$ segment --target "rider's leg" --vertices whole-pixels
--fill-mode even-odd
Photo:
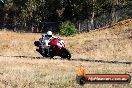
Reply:
[[[48,40],[45,40],[45,47],[47,52],[46,53],[49,57],[49,49]]]
[[[50,53],[50,47],[48,46],[45,47],[46,51],[46,55],[49,56],[50,56],[49,51]]]

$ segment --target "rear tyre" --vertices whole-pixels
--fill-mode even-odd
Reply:
[[[62,48],[61,54],[61,58],[66,58],[67,60],[71,60],[71,55],[69,51],[65,48]]]

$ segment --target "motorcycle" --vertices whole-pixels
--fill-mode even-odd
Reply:
[[[48,52],[48,49],[45,48],[44,45],[42,45],[39,41],[35,41],[34,44],[34,45],[38,47],[39,48],[35,50],[40,53],[43,57],[48,57],[53,58],[55,56],[60,56],[62,58],[69,60],[71,59],[71,55],[68,49],[65,48],[65,44],[64,44],[63,40],[62,40],[55,38],[56,39],[52,39],[49,43],[49,50]],[[49,54],[47,53],[49,52]]]

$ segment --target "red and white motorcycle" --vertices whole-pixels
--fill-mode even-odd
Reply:
[[[35,50],[37,51],[44,57],[48,57],[53,58],[55,56],[60,56],[62,58],[69,60],[71,59],[71,55],[68,49],[65,48],[65,44],[64,44],[63,40],[61,40],[56,38],[54,39],[49,42],[49,47],[50,45],[49,52],[48,50],[43,46],[38,42],[40,41],[36,41],[35,40],[34,45],[38,47],[39,48]],[[48,55],[48,51],[49,53]]]

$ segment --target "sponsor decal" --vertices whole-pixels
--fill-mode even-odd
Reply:
[[[128,74],[86,74],[86,73],[85,69],[81,66],[80,65],[78,72],[79,72],[76,77],[76,80],[78,84],[82,85],[90,83],[118,83],[116,84],[125,83],[130,83],[131,79],[131,76]]]

